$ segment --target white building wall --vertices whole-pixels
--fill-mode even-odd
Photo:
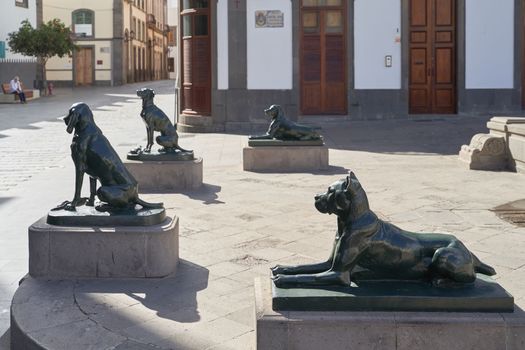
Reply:
[[[8,45],[8,33],[17,31],[20,27],[23,20],[28,19],[33,27],[36,27],[36,0],[28,0],[28,8],[20,7],[16,6],[14,0],[10,1],[3,0],[2,3],[2,14],[0,17],[0,41],[4,42],[6,47],[5,58],[8,59],[30,59],[36,61],[36,58],[32,58],[11,52]]]
[[[227,90],[229,86],[229,70],[228,39],[228,0],[218,0],[217,7],[217,88],[220,90]]]
[[[354,5],[354,57],[355,79],[355,89],[401,89],[401,5],[400,0],[355,0]],[[392,56],[392,67],[385,67],[385,56]]]
[[[513,88],[514,60],[514,0],[466,0],[466,89],[488,89]]]
[[[280,0],[247,0],[247,89],[292,89],[293,84],[292,28],[292,2]],[[255,10],[280,10],[284,15],[284,26],[275,28],[255,28]]]

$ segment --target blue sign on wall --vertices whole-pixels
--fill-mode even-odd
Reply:
[[[0,59],[6,58],[5,57],[5,43],[4,41],[0,41]]]

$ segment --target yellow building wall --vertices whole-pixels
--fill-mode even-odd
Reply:
[[[47,71],[47,80],[58,81],[71,81],[73,78],[71,69],[66,71]]]
[[[79,9],[88,9],[94,11],[94,22],[93,35],[97,40],[76,40],[75,44],[80,47],[87,46],[94,48],[94,59],[93,66],[96,81],[102,80],[107,81],[111,80],[111,70],[112,53],[113,49],[110,40],[113,36],[113,1],[105,0],[47,0],[43,2],[43,18],[45,22],[58,17],[67,26],[72,28],[72,12]],[[49,60],[46,67],[48,70],[47,79],[52,80],[72,81],[73,77],[73,57],[54,57]],[[124,4],[124,8],[129,12],[129,7]],[[109,39],[101,41],[99,39]],[[98,65],[97,62],[103,62]]]
[[[94,22],[94,36],[98,38],[113,38],[113,1],[107,0],[47,0],[43,2],[43,18],[45,22],[55,18],[59,19],[67,25],[65,26],[71,26],[72,18],[72,12],[79,9],[88,9],[94,11],[95,15]]]
[[[106,81],[111,80],[111,71],[107,71],[95,71],[95,80],[98,81]]]

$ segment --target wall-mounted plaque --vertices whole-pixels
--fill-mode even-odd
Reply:
[[[282,11],[278,10],[259,10],[255,12],[255,28],[269,28],[284,27],[284,15]]]

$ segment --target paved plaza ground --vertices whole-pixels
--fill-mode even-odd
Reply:
[[[168,348],[174,344],[187,349],[249,349],[254,347],[254,300],[253,282],[255,277],[269,278],[269,266],[324,260],[329,253],[336,228],[335,217],[318,213],[313,204],[313,195],[326,190],[329,184],[354,171],[367,193],[372,209],[383,218],[405,229],[421,232],[440,232],[456,234],[480,259],[497,269],[496,279],[513,295],[518,306],[525,308],[525,230],[502,221],[490,209],[505,203],[525,198],[525,175],[508,172],[471,171],[458,161],[457,154],[462,144],[467,144],[475,133],[486,132],[485,124],[490,116],[441,116],[432,118],[404,120],[337,122],[332,119],[327,124],[317,119],[330,151],[330,168],[324,172],[284,174],[246,172],[242,170],[242,148],[246,142],[246,134],[180,134],[180,144],[204,159],[204,185],[200,190],[167,194],[142,194],[143,199],[164,202],[169,214],[180,218],[180,250],[181,264],[172,295],[156,295],[152,289],[157,280],[138,288],[135,280],[117,287],[116,295],[124,295],[120,309],[98,316],[118,322],[118,335],[146,343],[153,338]],[[28,272],[27,228],[55,205],[73,196],[74,170],[69,154],[70,137],[60,119],[74,101],[85,101],[93,108],[96,122],[122,157],[129,149],[145,142],[145,131],[140,116],[140,101],[133,92],[144,85],[157,90],[156,104],[171,116],[175,110],[173,82],[163,81],[110,88],[75,89],[57,89],[57,96],[43,98],[25,105],[0,105],[0,349],[7,349],[10,301],[20,279]]]

